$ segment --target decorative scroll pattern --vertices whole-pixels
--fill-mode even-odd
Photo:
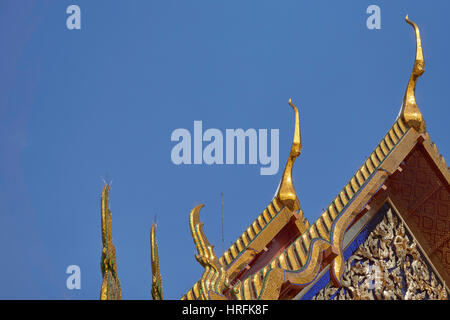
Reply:
[[[334,287],[330,282],[314,296],[312,300],[346,300],[350,299],[357,300],[391,299],[398,300],[448,299],[445,287],[437,278],[420,253],[415,240],[410,238],[405,229],[403,222],[389,210],[383,219],[369,235],[365,242],[359,246],[352,256],[347,260],[341,288]]]

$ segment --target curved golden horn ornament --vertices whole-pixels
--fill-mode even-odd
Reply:
[[[199,213],[204,205],[200,204],[192,209],[189,216],[189,222],[191,234],[198,253],[195,257],[198,262],[205,268],[204,272],[200,280],[194,287],[194,295],[202,299],[227,299],[222,294],[225,288],[229,286],[229,280],[223,265],[221,264],[214,251],[214,247],[210,244],[203,231],[203,223],[200,222],[199,217]]]
[[[302,146],[301,142],[301,138],[298,108],[293,104],[291,99],[289,99],[289,105],[294,109],[295,113],[295,126],[293,142],[289,156],[283,174],[279,189],[277,196],[279,200],[291,210],[294,211],[300,209],[300,203],[294,188],[292,177],[292,169],[296,158],[300,155]]]
[[[153,223],[151,229],[150,235],[151,253],[151,257],[152,279],[152,290],[151,292],[153,300],[163,300],[162,280],[159,267],[159,260],[158,247],[156,239],[156,227],[157,227],[156,223]]]
[[[191,234],[193,238],[194,244],[198,252],[198,253],[195,257],[200,264],[204,267],[209,266],[217,270],[219,269],[221,265],[214,251],[214,247],[210,244],[203,231],[203,223],[200,222],[199,217],[199,212],[205,205],[201,204],[192,209],[190,213],[189,220]]]
[[[426,125],[423,116],[418,107],[416,102],[415,93],[416,84],[418,79],[425,71],[425,63],[421,41],[420,32],[417,24],[408,19],[408,14],[405,19],[407,23],[411,25],[414,29],[416,38],[416,56],[413,68],[407,88],[405,94],[400,115],[401,117],[408,126],[413,128],[420,133],[426,132]]]

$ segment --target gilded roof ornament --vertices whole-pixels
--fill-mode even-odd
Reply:
[[[102,237],[102,246],[101,268],[103,279],[100,295],[100,300],[118,300],[122,299],[121,292],[121,286],[117,274],[116,251],[112,241],[111,215],[111,211],[109,208],[109,191],[111,187],[109,184],[105,184],[102,191],[101,202],[101,215]]]
[[[214,251],[214,247],[210,244],[203,231],[203,223],[199,219],[199,212],[204,207],[203,203],[193,208],[190,213],[189,220],[191,234],[193,238],[195,246],[198,252],[198,253],[195,257],[198,262],[204,267],[209,266],[218,271],[221,265]]]
[[[289,105],[294,109],[295,113],[295,125],[294,136],[292,145],[288,160],[287,161],[277,195],[278,199],[291,210],[295,211],[300,209],[300,203],[294,188],[292,177],[292,169],[296,158],[300,155],[302,147],[301,140],[300,126],[299,121],[299,115],[298,108],[293,104],[291,99],[289,99]]]
[[[159,267],[159,262],[158,247],[156,237],[156,227],[157,227],[156,223],[153,223],[151,229],[150,235],[151,253],[151,257],[152,279],[152,290],[151,292],[153,300],[163,300],[162,280]]]
[[[217,299],[227,299],[222,296],[222,292],[229,286],[229,280],[224,267],[220,262],[214,251],[214,247],[210,244],[203,231],[203,223],[200,222],[199,217],[199,212],[204,205],[200,204],[192,209],[190,213],[189,220],[190,230],[198,253],[195,257],[198,262],[205,268],[205,270],[199,282],[194,286],[194,290],[197,296],[204,300],[208,300],[212,298]]]
[[[420,32],[417,24],[408,19],[408,14],[405,19],[407,23],[411,25],[414,29],[416,38],[416,56],[413,68],[411,75],[405,94],[400,114],[400,116],[402,119],[408,126],[413,128],[420,133],[426,132],[426,127],[425,122],[423,116],[418,107],[416,102],[415,93],[416,84],[418,79],[425,71],[425,63],[421,41]]]

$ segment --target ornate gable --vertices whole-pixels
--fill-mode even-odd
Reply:
[[[198,214],[202,206],[198,206],[191,211],[190,222],[191,231],[198,254],[196,258],[205,269],[202,277],[181,299],[259,299],[350,298],[354,299],[375,298],[379,299],[446,298],[448,293],[450,233],[450,171],[426,132],[426,125],[415,99],[415,89],[418,78],[423,74],[425,65],[419,29],[407,16],[406,20],[414,29],[416,37],[416,57],[399,115],[391,128],[368,158],[312,226],[304,219],[291,177],[294,160],[300,154],[301,146],[298,109],[289,101],[296,114],[296,128],[292,147],[277,194],[266,209],[219,260],[203,233]],[[378,291],[364,286],[369,276],[363,273],[368,268],[378,270],[379,282]]]
[[[302,298],[317,300],[350,300],[399,299],[404,300],[447,299],[447,293],[444,285],[431,266],[419,245],[412,235],[403,221],[391,206],[387,202],[377,213],[375,217],[369,222],[346,250],[346,263],[341,287],[336,287],[330,281],[324,286],[319,283]],[[326,278],[321,281],[326,282]]]

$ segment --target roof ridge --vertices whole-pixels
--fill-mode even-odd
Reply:
[[[330,242],[334,239],[330,239],[332,227],[334,223],[354,197],[356,196],[375,171],[380,168],[382,163],[387,157],[396,147],[409,130],[401,118],[397,118],[394,123],[378,144],[370,155],[364,162],[349,181],[331,202],[328,208],[318,217],[316,221],[312,224],[280,254],[255,273],[236,285],[241,286],[252,277],[265,277],[270,270],[279,267],[285,270],[302,270],[310,265],[312,249],[315,240]]]
[[[248,246],[264,229],[273,219],[284,207],[275,196],[273,199],[266,207],[250,225],[241,235],[222,255],[219,260],[223,265],[227,267],[233,263],[239,256]]]
[[[316,235],[324,240],[330,241],[330,232],[333,223],[349,202],[358,192],[371,175],[381,165],[384,160],[397,145],[408,130],[401,119],[399,118],[392,126],[386,135],[382,138],[380,142],[371,154],[348,182],[334,198],[328,207],[308,229],[298,239],[304,239],[308,244],[307,248],[309,252],[309,244],[308,237],[303,235],[308,234],[312,240]]]

